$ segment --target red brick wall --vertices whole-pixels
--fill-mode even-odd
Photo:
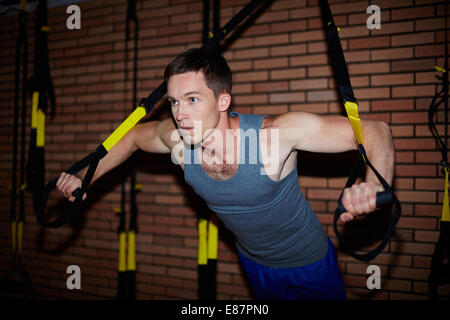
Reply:
[[[403,216],[393,237],[384,252],[370,264],[378,264],[382,270],[381,290],[369,291],[366,287],[367,265],[339,252],[339,263],[344,275],[348,297],[352,299],[427,299],[427,280],[431,258],[437,238],[444,182],[439,167],[440,156],[427,125],[427,110],[432,97],[441,88],[433,65],[443,66],[444,44],[444,9],[442,1],[411,0],[370,2],[381,7],[381,30],[369,31],[366,27],[368,1],[329,1],[337,23],[341,28],[340,34],[362,118],[383,120],[391,125],[396,149],[395,188],[403,207]],[[54,120],[47,119],[46,152],[47,181],[90,152],[120,124],[131,111],[131,82],[125,86],[123,58],[126,0],[81,2],[81,30],[67,30],[65,7],[50,8],[49,13],[49,41],[51,68],[57,99],[57,111]],[[234,110],[246,113],[280,114],[289,111],[307,111],[323,114],[343,113],[343,108],[338,101],[328,57],[317,0],[278,0],[259,16],[229,47],[225,54],[234,72]],[[118,216],[114,212],[120,201],[121,170],[116,170],[100,180],[90,189],[87,209],[77,223],[55,230],[42,228],[35,222],[29,194],[27,200],[23,261],[32,278],[38,298],[97,299],[114,299],[116,293]],[[181,171],[172,164],[169,156],[139,153],[137,179],[143,188],[138,195],[139,213],[139,233],[137,237],[138,299],[197,299],[197,236],[195,210],[190,201],[196,197],[183,181]],[[138,1],[140,28],[138,98],[146,96],[162,81],[163,68],[175,55],[188,48],[200,45],[202,26],[202,2],[193,0],[163,0],[159,1]],[[11,176],[15,39],[18,31],[17,16],[6,16],[0,22],[0,93],[1,107],[0,205],[3,213],[0,217],[0,270],[4,271],[11,262],[9,216]],[[345,176],[329,178],[315,175],[313,156],[305,155],[305,171],[300,158],[300,181],[302,189],[332,240],[337,243],[331,225],[337,198],[346,180]],[[218,299],[248,299],[250,294],[238,261],[231,234],[221,227],[219,244]],[[82,272],[82,289],[70,291],[66,287],[66,267],[79,264]],[[246,0],[222,1],[222,25],[245,4]],[[34,13],[30,13],[29,23],[30,61],[33,61]],[[320,163],[327,172],[333,172],[333,162],[321,159]]]

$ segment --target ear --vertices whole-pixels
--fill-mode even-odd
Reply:
[[[231,95],[227,93],[223,93],[219,95],[218,100],[219,107],[219,111],[226,111],[229,107],[231,103]]]

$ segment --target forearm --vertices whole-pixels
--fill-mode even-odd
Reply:
[[[388,125],[383,122],[377,121],[362,121],[362,128],[364,140],[364,146],[369,160],[375,168],[386,181],[390,185],[392,185],[394,174],[395,151],[391,131]],[[380,184],[379,180],[370,168],[367,168],[365,182],[375,182],[376,184]]]
[[[131,156],[133,152],[137,150],[137,147],[134,141],[134,131],[132,130],[128,133],[110,149],[108,153],[100,160],[93,177],[91,181],[91,184],[108,172],[118,166]],[[77,175],[82,181],[86,174],[89,166],[81,170]]]

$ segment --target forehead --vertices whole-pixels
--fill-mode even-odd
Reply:
[[[203,73],[204,72],[198,71],[200,72],[188,72],[171,76],[168,81],[167,86],[167,92],[169,96],[174,97],[182,96],[185,93],[194,91],[205,94],[212,90],[207,87]]]

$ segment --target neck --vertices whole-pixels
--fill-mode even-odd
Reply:
[[[212,156],[220,163],[224,163],[227,162],[226,159],[236,159],[235,154],[236,156],[239,145],[239,126],[239,121],[238,117],[229,117],[227,112],[223,112],[220,116],[218,124],[215,129],[214,134],[211,134],[202,141],[201,144],[203,150],[207,155]],[[233,136],[232,141],[228,141],[230,145],[227,145],[227,130],[233,134],[237,132],[238,134]]]

